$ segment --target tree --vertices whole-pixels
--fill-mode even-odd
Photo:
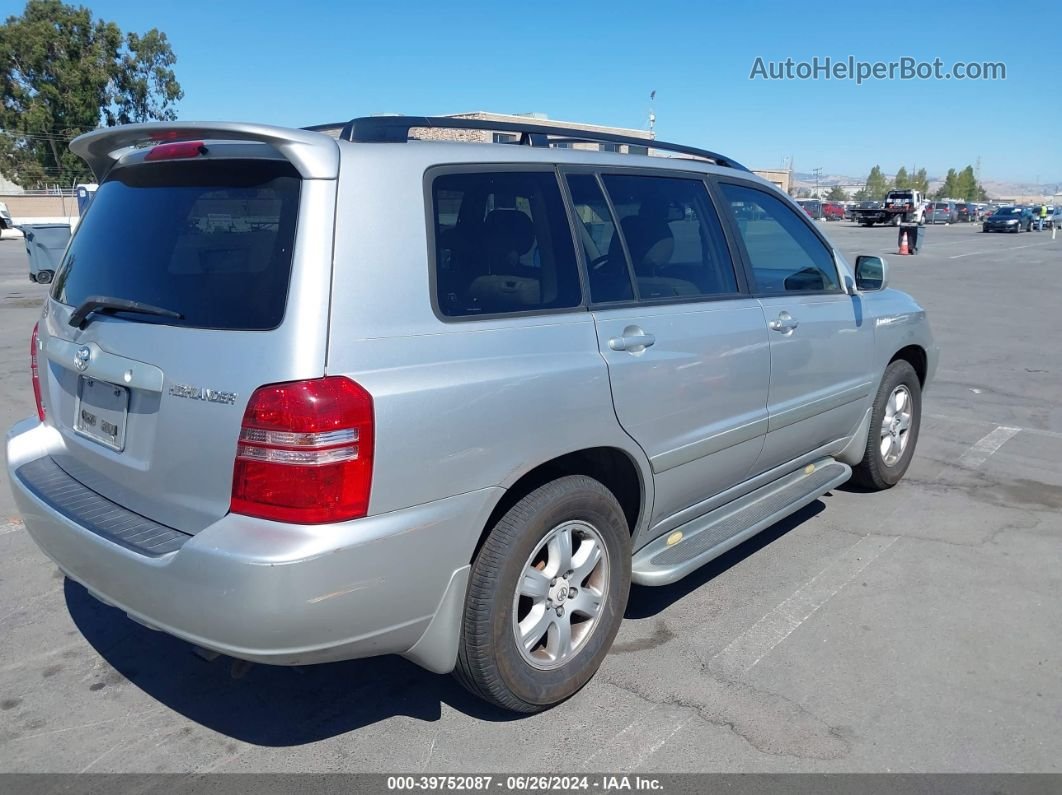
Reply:
[[[848,199],[847,194],[843,188],[839,185],[834,185],[827,194],[826,199],[830,201],[844,201]]]
[[[911,182],[905,167],[901,166],[894,177],[894,185],[895,189],[907,189],[912,187]]]
[[[25,188],[50,182],[68,185],[89,175],[88,166],[66,148],[70,138],[101,126],[153,120],[175,120],[175,105],[184,95],[171,67],[177,62],[165,34],[153,29],[142,35],[122,33],[117,24],[94,18],[90,9],[65,4],[59,0],[28,0],[22,15],[9,17],[0,30],[0,172]]]
[[[914,177],[911,180],[910,187],[922,193],[923,195],[927,193],[929,189],[929,183],[927,173],[925,168],[923,168],[918,170]]]
[[[977,181],[972,165],[967,165],[957,176],[956,183],[957,197],[969,201],[986,201],[987,195],[983,187]]]
[[[871,170],[866,180],[864,188],[857,192],[855,198],[858,200],[883,200],[885,196],[891,188],[891,184],[882,173],[879,165],[875,165]]]
[[[948,170],[945,180],[935,193],[933,197],[937,199],[952,198],[959,198],[958,193],[959,193],[958,176],[954,168]]]

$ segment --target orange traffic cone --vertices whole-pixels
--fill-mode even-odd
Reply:
[[[910,255],[907,233],[908,232],[904,231],[901,237],[901,242],[899,251],[899,255]]]

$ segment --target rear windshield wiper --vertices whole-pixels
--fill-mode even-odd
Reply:
[[[183,315],[175,311],[131,300],[98,295],[94,295],[86,298],[71,315],[68,321],[69,325],[82,329],[88,324],[90,315],[97,312],[104,313],[123,312],[157,316],[175,319],[182,319]]]

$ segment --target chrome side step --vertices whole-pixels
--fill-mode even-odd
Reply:
[[[639,584],[653,586],[673,583],[764,529],[815,500],[824,493],[846,481],[851,475],[851,467],[832,458],[824,458],[695,519],[656,539],[635,553],[632,563],[632,581]]]

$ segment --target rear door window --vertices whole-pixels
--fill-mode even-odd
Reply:
[[[288,162],[263,160],[145,163],[120,169],[100,186],[70,245],[51,293],[57,301],[76,307],[92,295],[127,299],[179,312],[180,320],[129,313],[128,320],[204,328],[258,330],[276,328],[283,318],[289,286],[301,180]]]
[[[734,268],[719,220],[703,182],[698,179],[610,174],[602,178],[619,221],[619,230],[631,261],[639,300],[687,298],[736,294],[738,289]],[[609,246],[608,259],[622,256],[621,240],[615,235]]]
[[[553,172],[478,171],[469,173],[443,173],[432,181],[436,298],[440,314],[451,317],[470,317],[571,308],[582,304],[581,285],[571,231],[556,176]]]
[[[595,176],[588,174],[569,174],[567,180],[577,221],[577,236],[582,246],[587,268],[591,299],[595,303],[600,303],[633,300],[634,295],[628,263],[616,233],[616,226],[606,200]]]

